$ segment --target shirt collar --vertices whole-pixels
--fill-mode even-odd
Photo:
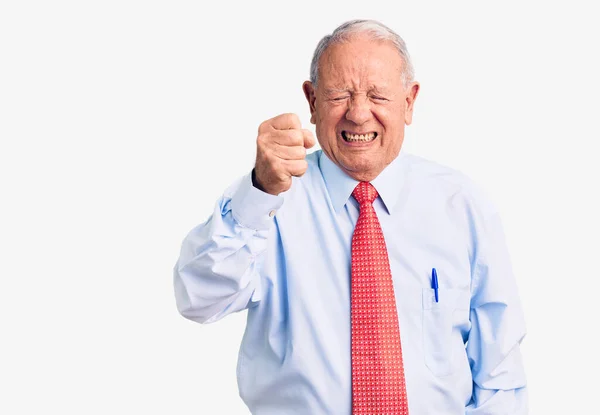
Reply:
[[[401,151],[400,153],[371,183],[376,189],[385,206],[388,214],[391,214],[396,204],[400,193],[400,189],[403,185],[405,181],[408,165],[405,152]],[[350,197],[354,189],[359,182],[349,176],[328,158],[325,153],[321,151],[319,158],[319,166],[325,182],[331,201],[336,212],[340,212]]]

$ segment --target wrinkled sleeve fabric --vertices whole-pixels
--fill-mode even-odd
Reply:
[[[500,217],[495,212],[484,221],[474,258],[472,280],[471,317],[471,327],[466,348],[473,375],[473,393],[472,398],[466,409],[466,415],[523,415],[528,413],[528,401],[525,375],[520,350],[520,344],[526,333],[524,318]]]
[[[252,185],[251,173],[249,174],[230,187],[218,201],[210,218],[190,231],[183,241],[179,257],[174,268],[174,288],[177,308],[184,317],[200,323],[210,323],[216,321],[229,314],[258,304],[261,297],[260,271],[267,246],[267,238],[274,221],[273,213],[283,205],[283,197],[270,195],[259,190]]]

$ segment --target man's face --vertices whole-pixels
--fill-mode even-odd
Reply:
[[[399,53],[390,41],[373,40],[364,35],[355,35],[349,41],[329,46],[320,58],[317,89],[308,81],[304,83],[303,88],[310,106],[312,123],[316,125],[316,133],[321,147],[327,156],[350,176],[360,181],[371,181],[390,163],[397,157],[403,142],[405,125],[411,124],[413,107],[419,88],[418,83],[411,83],[406,89],[402,82],[403,63]]]

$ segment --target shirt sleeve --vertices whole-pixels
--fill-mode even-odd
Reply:
[[[250,173],[226,191],[216,204],[213,214],[206,222],[195,227],[185,238],[182,244],[179,258],[174,268],[174,287],[177,306],[180,313],[186,318],[201,323],[208,323],[216,321],[228,314],[239,311],[259,302],[261,296],[260,271],[267,245],[267,238],[274,221],[274,213],[283,205],[283,197],[271,195],[261,191],[252,185]]]
[[[466,415],[497,415],[504,414],[517,415],[528,414],[528,402],[525,376],[520,349],[520,344],[526,333],[523,313],[500,218],[496,212],[484,222],[481,239],[478,243],[474,261],[470,318],[472,323],[466,348],[473,375],[473,392],[472,399],[466,409]]]

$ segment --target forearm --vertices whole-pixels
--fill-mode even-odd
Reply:
[[[472,400],[467,408],[466,415],[518,415],[527,414],[528,408],[526,380],[520,349],[520,345],[526,333],[525,322],[503,230],[498,216],[494,215],[485,222],[485,235],[482,240],[474,271],[472,291],[471,312],[471,326],[467,346],[467,350],[473,374],[473,391]]]
[[[519,344],[516,344],[503,361],[491,371],[490,375],[486,376],[486,380],[481,380],[483,376],[476,376],[473,386],[473,391],[472,400],[466,409],[466,415],[524,415],[528,414],[528,394],[521,356]]]
[[[210,219],[192,230],[183,241],[180,256],[174,269],[175,296],[179,312],[185,317],[201,323],[207,323],[217,320],[230,313],[242,310],[260,299],[260,271],[267,245],[267,238],[274,219],[268,213],[281,206],[282,200],[275,196],[267,195],[252,186],[249,177],[245,177],[242,181],[228,190],[218,202]]]
[[[489,389],[482,389],[474,385],[473,401],[466,409],[465,415],[528,415],[528,402],[527,387],[505,390],[497,389],[493,390]]]

